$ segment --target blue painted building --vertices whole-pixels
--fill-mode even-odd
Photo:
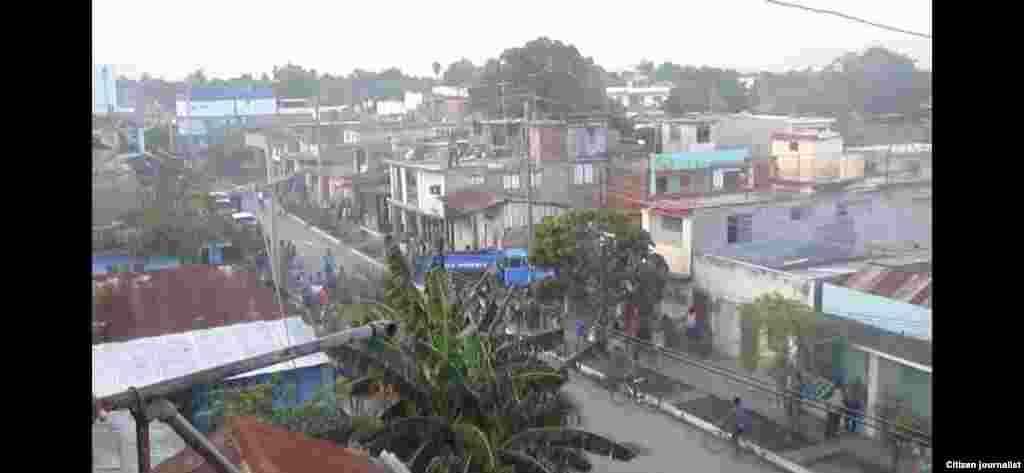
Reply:
[[[649,170],[649,188],[655,196],[664,197],[679,194],[700,194],[719,191],[735,190],[743,187],[747,182],[746,178],[750,165],[749,160],[751,156],[749,148],[736,148],[732,149],[655,154],[650,161]]]
[[[178,267],[182,264],[179,258],[171,257],[157,257],[141,258],[129,256],[113,256],[109,255],[105,256],[100,256],[94,255],[92,259],[92,274],[93,276],[106,274],[110,272],[122,272],[126,271],[137,272],[144,272],[165,269],[173,269]]]
[[[859,381],[867,388],[867,404],[870,411],[881,403],[899,400],[922,422],[929,423],[932,415],[932,348],[931,344],[932,326],[931,302],[932,280],[929,263],[901,267],[869,266],[857,272],[820,283],[817,292],[816,309],[826,317],[847,326],[847,343],[836,354],[837,377],[848,383]]]

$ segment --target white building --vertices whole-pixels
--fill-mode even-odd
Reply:
[[[772,148],[773,134],[778,133],[828,133],[836,122],[835,118],[815,117],[796,117],[776,115],[765,115],[745,113],[717,116],[719,125],[716,129],[716,140],[719,147],[750,146],[754,157],[766,157],[771,155]]]
[[[405,92],[404,101],[404,105],[407,110],[412,111],[418,109],[424,100],[424,95],[421,93],[409,92]]]
[[[672,84],[660,83],[648,84],[643,81],[629,81],[625,87],[610,87],[606,88],[606,92],[609,97],[617,101],[626,108],[633,106],[656,107],[667,101],[671,92]]]
[[[404,101],[396,100],[382,100],[377,102],[376,103],[376,114],[380,116],[399,115],[404,115],[407,110]]]
[[[444,97],[469,97],[468,89],[460,87],[444,86],[434,86],[431,93],[435,96]]]

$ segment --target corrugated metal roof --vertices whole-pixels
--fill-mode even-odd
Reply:
[[[258,473],[296,472],[315,473],[320,472],[345,473],[384,473],[388,470],[374,463],[368,456],[325,440],[313,439],[301,433],[291,432],[282,428],[262,423],[251,417],[234,418],[210,437],[211,442],[235,465],[246,464],[249,472]],[[218,471],[189,447],[156,467],[153,473],[201,473]]]
[[[446,196],[443,199],[447,207],[460,212],[468,212],[486,209],[498,204],[501,200],[495,193],[478,190],[471,190],[470,189],[457,191]]]
[[[137,387],[147,385],[311,341],[315,339],[313,329],[296,317],[283,320],[254,322],[127,341],[93,346],[93,392],[98,398],[121,392],[133,386]],[[237,376],[231,379],[325,364],[329,360],[322,352]]]
[[[859,272],[837,278],[835,284],[840,286],[912,304],[931,308],[931,299],[932,277],[930,271],[909,271],[878,266],[872,266]]]
[[[209,326],[220,326],[257,320],[273,320],[281,318],[280,309],[274,297],[273,291],[261,282],[256,274],[246,271],[203,265],[185,265],[174,269],[159,270],[146,273],[117,273],[94,276],[95,285],[108,287],[112,290],[110,299],[97,301],[94,322],[108,322],[107,337],[114,342],[185,332],[194,329],[194,320],[201,316]]]

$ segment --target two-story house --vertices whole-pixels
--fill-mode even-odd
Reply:
[[[715,131],[715,140],[719,147],[728,147],[741,146],[750,147],[754,157],[761,158],[772,156],[773,135],[777,133],[813,132],[818,133],[825,133],[831,131],[836,121],[832,118],[818,117],[799,117],[740,113],[738,114],[720,115],[715,117],[717,124]]]
[[[791,133],[777,132],[771,135],[771,154],[774,159],[779,180],[802,184],[807,184],[850,180],[864,177],[865,161],[863,155],[844,153],[843,136],[831,131],[797,130]]]

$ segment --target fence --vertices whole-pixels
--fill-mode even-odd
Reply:
[[[667,362],[681,363],[694,367],[748,388],[753,392],[758,391],[796,403],[806,411],[835,412],[846,415],[850,413],[844,409],[838,410],[822,401],[831,394],[834,385],[822,378],[815,379],[807,384],[802,390],[792,390],[780,391],[775,384],[689,357],[685,354],[634,338],[617,331],[610,331],[610,342],[624,344],[630,352],[635,353],[635,359],[653,364],[656,372],[660,372]],[[907,443],[931,449],[931,434],[915,428],[907,428],[893,421],[881,418],[870,413],[858,412],[860,422],[864,425],[888,432],[890,437],[896,437]]]

